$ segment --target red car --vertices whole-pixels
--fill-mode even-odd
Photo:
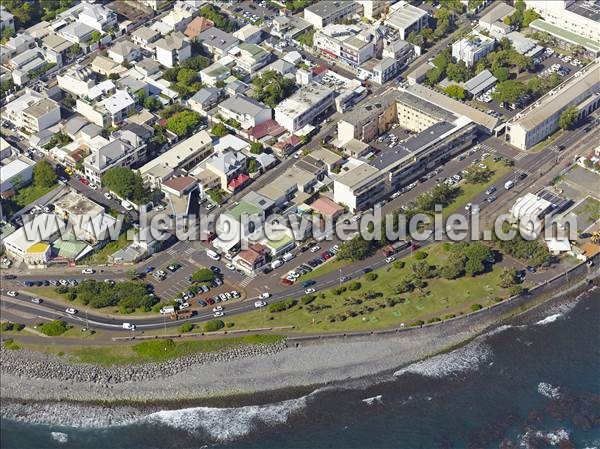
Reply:
[[[321,256],[323,259],[328,260],[330,257],[331,259],[331,254],[328,252],[326,251],[322,253]]]
[[[205,300],[208,304],[212,305],[216,303],[215,302],[214,299],[210,298],[208,298]]]
[[[87,186],[88,184],[89,186],[89,181],[85,178],[81,177],[83,178],[79,178],[80,182]]]
[[[291,281],[285,278],[282,279],[282,284],[289,286],[293,285],[294,283]]]

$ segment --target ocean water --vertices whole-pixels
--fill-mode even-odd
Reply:
[[[141,416],[127,425],[98,428],[77,428],[26,424],[5,420],[1,422],[0,442],[3,449],[32,448],[190,449],[195,448],[277,449],[360,448],[433,449],[440,448],[537,448],[600,448],[600,294],[597,290],[582,298],[577,304],[562,306],[512,326],[502,326],[452,352],[399,369],[394,373],[337,387],[325,387],[300,397],[276,402],[225,408],[195,407],[178,410],[165,410]]]

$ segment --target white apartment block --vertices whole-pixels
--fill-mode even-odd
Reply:
[[[232,119],[238,121],[241,125],[243,129],[249,129],[272,119],[272,109],[259,102],[243,95],[237,95],[229,98],[219,104],[218,107],[219,113],[226,119]]]
[[[61,118],[60,107],[57,102],[37,93],[31,90],[26,90],[24,94],[7,104],[2,118],[7,119],[30,134],[35,134],[52,126],[59,122]]]
[[[334,1],[329,1],[325,0],[309,6],[304,9],[304,19],[311,24],[317,29],[320,29],[330,24],[340,22],[358,13],[360,6],[357,2],[340,0]]]
[[[365,17],[371,20],[378,19],[386,10],[390,4],[390,0],[356,0],[356,2],[363,7],[364,18]]]
[[[357,66],[372,58],[375,53],[375,45],[378,39],[376,33],[356,25],[347,25],[329,24],[315,33],[314,38],[314,47],[324,54],[335,59],[339,59],[344,63],[353,66]]]
[[[281,102],[275,109],[275,120],[290,132],[295,132],[307,125],[318,115],[334,105],[334,91],[317,83],[313,83],[302,87],[290,97]]]
[[[413,32],[417,33],[428,25],[429,21],[429,16],[427,12],[417,7],[410,5],[407,1],[402,1],[395,4],[390,7],[393,11],[385,21],[384,23],[388,26],[398,31],[401,40],[406,40],[409,34]]]
[[[494,50],[495,40],[483,35],[475,33],[452,44],[452,56],[458,61],[463,61],[468,66],[472,67],[489,53]]]
[[[95,101],[93,101],[88,98],[77,98],[75,111],[79,113],[95,124],[102,127],[106,127],[115,125],[127,118],[128,114],[135,108],[135,102],[129,93],[125,90],[117,90],[111,95]]]
[[[540,14],[545,21],[562,29],[594,41],[600,42],[600,8],[596,2],[589,1],[563,0],[525,0],[526,6],[534,10]]]
[[[93,28],[98,31],[103,32],[117,26],[117,17],[116,13],[107,8],[97,4],[84,3],[83,8],[78,17],[78,21]]]
[[[559,121],[561,113],[570,106],[577,106],[580,118],[587,116],[600,106],[600,58],[596,60],[574,76],[548,93],[517,115],[507,123],[506,138],[511,144],[522,150],[526,150],[545,139],[559,128]]]
[[[157,61],[167,67],[173,67],[190,58],[191,56],[191,44],[183,34],[179,32],[175,32],[155,42],[156,57]]]

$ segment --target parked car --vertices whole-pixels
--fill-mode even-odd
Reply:
[[[82,274],[94,274],[95,272],[95,270],[91,268],[86,268],[81,271]]]

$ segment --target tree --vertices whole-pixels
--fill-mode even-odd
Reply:
[[[229,129],[222,123],[217,123],[212,127],[211,132],[214,135],[218,137],[222,137],[228,134],[229,134]]]
[[[434,85],[438,83],[442,78],[444,74],[444,71],[436,67],[431,69],[426,72],[426,78],[427,84],[432,85]]]
[[[198,283],[209,282],[213,281],[215,278],[215,273],[211,270],[207,268],[201,268],[192,275],[191,280]]]
[[[127,167],[113,167],[106,172],[102,177],[102,184],[110,190],[114,192],[120,197],[139,203],[143,202],[149,198],[150,193],[148,189],[143,185],[143,181],[140,175]]]
[[[492,176],[494,172],[488,168],[482,168],[478,166],[470,166],[466,171],[464,175],[464,179],[471,184],[475,184],[487,182]]]
[[[465,267],[465,261],[461,258],[456,259],[449,262],[440,269],[440,275],[446,279],[452,280],[460,277],[464,275]]]
[[[516,283],[517,279],[517,269],[510,267],[512,268],[504,268],[500,276],[499,281],[499,285],[503,288],[510,288]]]
[[[46,188],[50,187],[56,183],[57,176],[52,166],[45,160],[42,160],[36,164],[34,168],[33,175],[34,184],[38,187]]]
[[[427,262],[423,261],[419,261],[413,263],[411,268],[416,277],[421,279],[425,278],[426,279],[432,277],[433,271],[432,267]]]
[[[236,22],[229,20],[228,16],[220,11],[220,10],[209,4],[210,5],[203,6],[200,10],[200,15],[208,19],[214,23],[215,27],[227,32],[232,32],[236,31],[237,27]]]
[[[252,80],[252,84],[255,92],[254,97],[272,108],[274,108],[283,100],[291,95],[296,89],[296,85],[294,81],[277,72],[271,70],[263,73]]]
[[[302,44],[311,48],[313,47],[314,43],[314,35],[316,31],[316,30],[311,28],[310,30],[305,32],[296,38],[297,41]]]
[[[263,153],[264,149],[264,147],[262,143],[258,142],[254,142],[251,144],[250,151],[253,155],[254,154],[258,155]]]
[[[341,247],[337,255],[339,259],[349,259],[353,261],[362,260],[366,258],[373,253],[375,248],[373,244],[377,242],[373,241],[368,241],[364,239],[360,234],[352,239],[344,243]]]
[[[154,96],[149,96],[145,98],[143,103],[143,107],[147,109],[151,112],[153,112],[159,109],[162,105],[162,104],[158,98]]]
[[[576,107],[572,106],[564,110],[561,114],[559,120],[559,124],[560,128],[564,130],[571,129],[577,121],[578,116],[578,112]]]
[[[225,326],[224,322],[221,320],[212,320],[207,322],[206,322],[204,326],[204,331],[207,332],[213,332],[217,331],[221,329]]]
[[[492,74],[497,78],[499,82],[502,82],[508,80],[510,76],[510,71],[508,68],[504,67],[497,67],[492,69]]]
[[[91,43],[96,43],[100,41],[102,37],[102,34],[98,31],[94,31],[91,33],[90,42]]]
[[[258,164],[256,160],[254,159],[249,159],[247,166],[247,169],[248,173],[254,173],[258,171]]]
[[[178,136],[181,137],[185,137],[191,134],[192,131],[199,125],[200,121],[200,116],[197,112],[189,110],[184,110],[170,117],[167,121],[167,128]]]
[[[496,85],[496,91],[492,95],[493,99],[499,102],[504,103],[516,103],[527,93],[527,89],[526,85],[521,82],[514,80],[507,80]]]
[[[523,27],[527,27],[535,20],[539,19],[540,18],[539,14],[534,10],[532,9],[528,9],[524,11],[523,16],[523,21],[522,23]]]
[[[464,100],[466,95],[465,93],[465,89],[457,84],[453,84],[446,87],[444,91],[449,96],[458,100]]]
[[[459,61],[457,64],[451,63],[447,65],[446,72],[447,76],[450,80],[459,82],[463,82],[468,80],[471,76],[470,70],[463,61]]]

